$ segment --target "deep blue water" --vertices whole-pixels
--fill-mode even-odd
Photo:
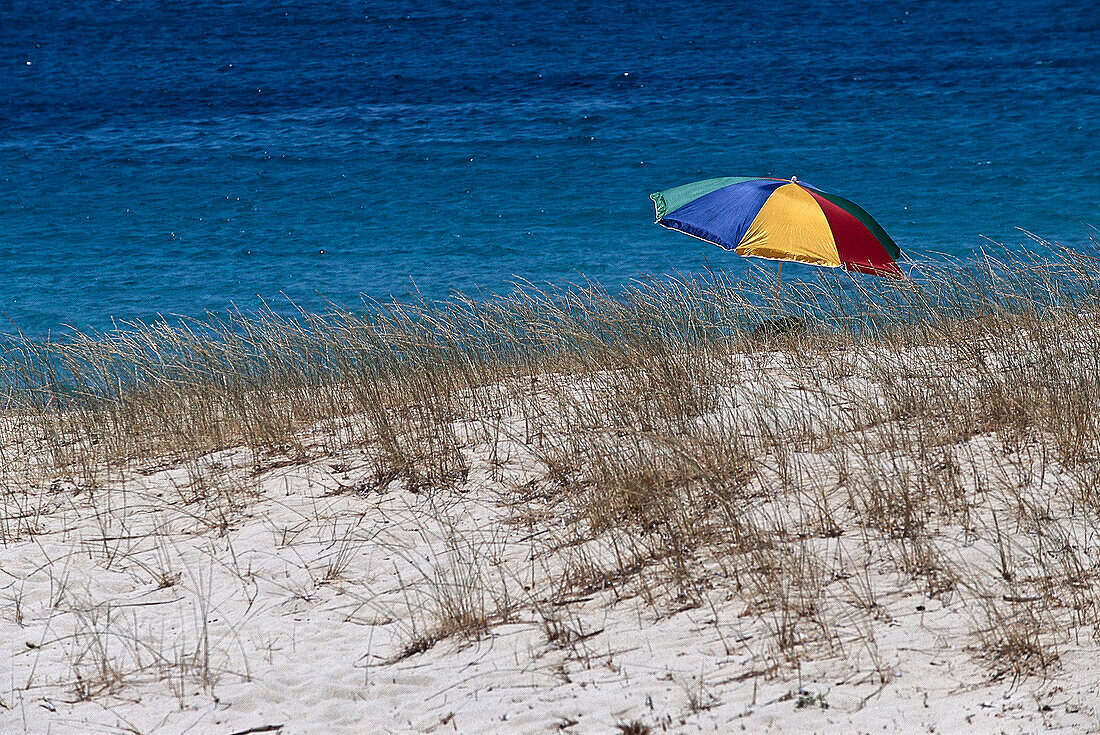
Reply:
[[[1089,248],[1100,219],[1100,15],[1092,2],[736,3],[468,3],[51,1],[0,3],[0,306],[5,326],[40,334],[67,324],[102,329],[119,320],[284,303],[282,294],[309,308],[401,294],[414,286],[431,299],[456,289],[506,291],[516,278],[559,283],[591,278],[613,285],[638,275],[696,271],[706,264],[737,273],[747,268],[739,257],[653,225],[649,192],[720,174],[797,176],[863,204],[908,254],[995,252],[1027,245],[1020,227],[1072,247]]]

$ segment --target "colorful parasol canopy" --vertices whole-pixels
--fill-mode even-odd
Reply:
[[[901,279],[905,277],[895,262],[901,251],[877,222],[861,208],[848,200],[821,191],[793,177],[789,180],[770,178],[726,177],[700,181],[651,194],[656,210],[657,224],[683,232],[744,256],[800,262]]]

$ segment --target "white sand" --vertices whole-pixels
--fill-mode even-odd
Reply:
[[[465,447],[472,469],[463,491],[413,495],[394,483],[382,493],[355,489],[369,473],[365,454],[354,452],[254,473],[248,451],[229,452],[203,459],[202,470],[182,466],[117,480],[92,492],[66,484],[25,503],[23,521],[8,520],[0,567],[0,733],[234,733],[278,725],[283,733],[613,733],[617,725],[638,721],[658,732],[947,733],[1076,733],[1100,730],[1100,648],[1089,635],[1059,646],[1057,663],[1036,676],[997,676],[976,648],[974,600],[961,592],[926,597],[887,565],[869,559],[865,581],[822,579],[824,601],[835,608],[835,630],[799,652],[800,666],[778,652],[774,642],[775,615],[754,610],[710,560],[715,572],[703,604],[678,611],[675,599],[647,603],[645,591],[629,579],[615,588],[555,597],[549,590],[571,557],[555,545],[563,529],[551,514],[521,520],[502,483],[492,481],[482,446]],[[477,637],[453,635],[412,654],[408,646],[433,628],[448,603],[490,615],[490,630]],[[180,503],[201,474],[212,493],[226,487],[251,499],[239,509],[225,509],[222,501]],[[858,553],[853,537],[816,539],[823,556]],[[510,479],[518,483],[539,473],[516,446]],[[849,599],[857,588],[877,598],[877,615],[857,614]],[[988,552],[946,538],[958,564]],[[590,559],[611,552],[593,544]]]

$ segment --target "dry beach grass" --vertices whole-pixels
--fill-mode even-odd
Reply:
[[[614,296],[594,287],[431,304],[379,305],[365,313],[238,314],[46,341],[16,338],[3,345],[0,504],[0,731],[235,732],[264,727],[285,732],[657,732],[803,729],[822,732],[1095,729],[1098,725],[1096,659],[1100,649],[1100,309],[1100,266],[1090,257],[1063,252],[1057,259],[922,265],[913,282],[785,287],[780,312],[799,319],[760,329],[774,315],[770,281],[710,277],[640,283]]]

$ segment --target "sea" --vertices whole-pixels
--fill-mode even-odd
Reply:
[[[999,256],[1049,247],[1034,238],[1084,252],[1096,250],[1100,220],[1100,12],[1091,1],[749,2],[376,1],[9,0],[0,3],[0,332],[45,337],[232,310],[369,309],[378,301],[508,293],[515,287],[599,283],[613,290],[635,279],[717,270],[738,279],[761,265],[655,225],[650,192],[717,175],[794,176],[863,205],[911,258]],[[812,267],[790,266],[783,278],[817,278]]]

